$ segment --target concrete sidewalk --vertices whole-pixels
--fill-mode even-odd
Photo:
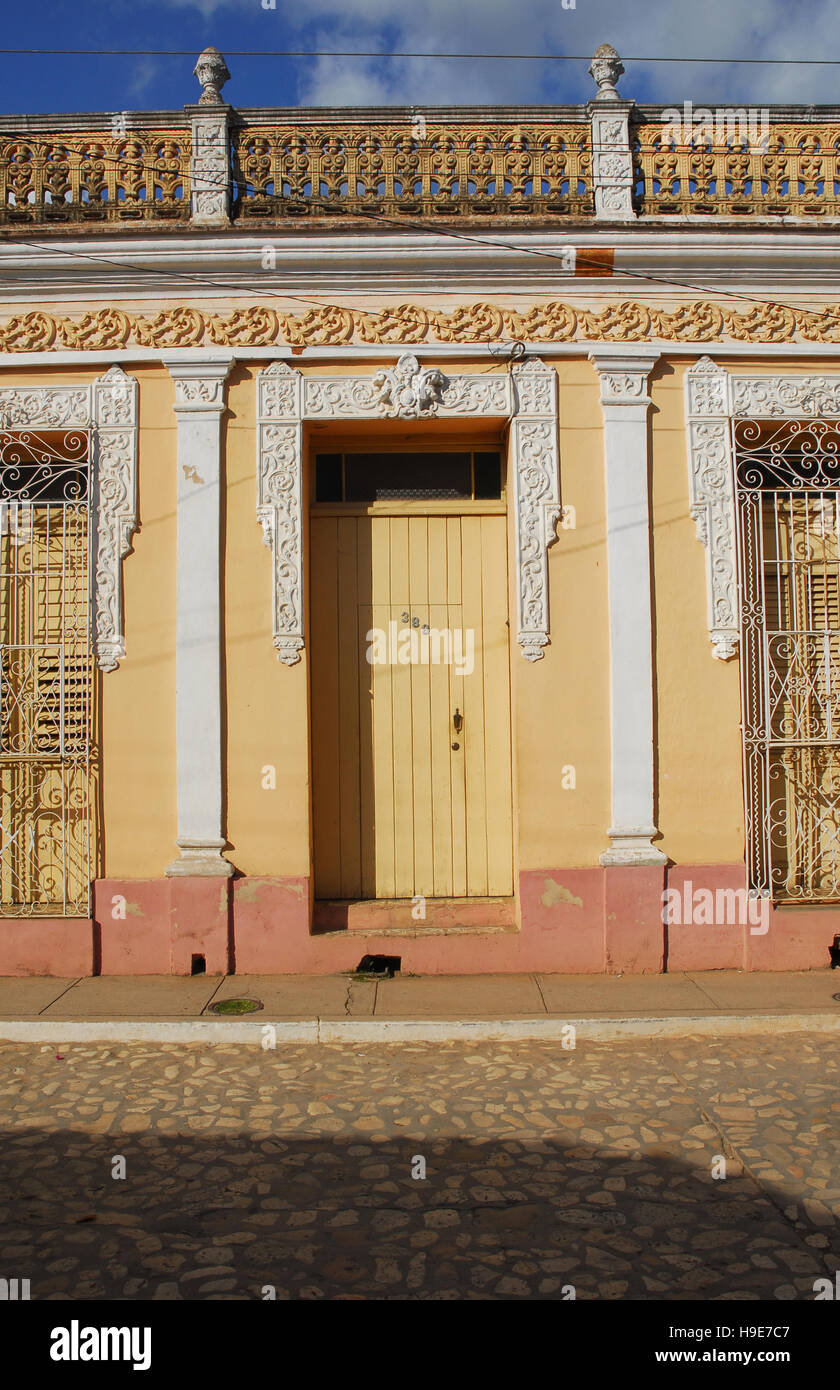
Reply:
[[[0,1039],[11,1041],[61,1040],[66,1041],[253,1041],[269,1023],[286,1042],[476,1040],[502,1037],[560,1039],[570,1023],[592,1040],[617,1037],[796,1031],[840,1031],[840,972],[825,970],[794,973],[748,973],[729,971],[617,977],[599,976],[515,975],[397,977],[380,981],[354,980],[348,976],[104,977],[64,980],[43,977],[0,978]],[[211,1006],[224,999],[257,998],[264,1008],[249,1015],[217,1016]]]

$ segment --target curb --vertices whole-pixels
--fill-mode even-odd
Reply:
[[[358,1043],[536,1041],[569,1042],[568,1028],[575,1028],[576,1041],[600,1042],[697,1036],[715,1037],[810,1032],[833,1034],[840,1032],[840,1013],[669,1016],[655,1017],[486,1019],[482,1020],[320,1019],[295,1021],[186,1019],[182,1020],[0,1020],[0,1043],[128,1043],[141,1042],[263,1045],[267,1027],[273,1029],[273,1038],[266,1051],[280,1043],[308,1045]]]

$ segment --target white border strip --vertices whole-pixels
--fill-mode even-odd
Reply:
[[[64,1019],[0,1020],[0,1042],[27,1043],[55,1042],[65,1045],[88,1043],[248,1044],[261,1047],[266,1025],[273,1027],[276,1044],[313,1044],[520,1041],[568,1041],[570,1026],[575,1029],[576,1041],[603,1042],[645,1038],[714,1037],[757,1034],[820,1033],[839,1035],[840,1009],[835,1013],[768,1014],[714,1014],[654,1017],[492,1019],[488,1020],[324,1019],[273,1021],[264,1015],[258,1020],[117,1020],[77,1021]]]

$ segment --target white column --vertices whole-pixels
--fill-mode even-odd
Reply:
[[[225,383],[232,360],[212,358],[193,363],[164,362],[175,382],[178,436],[176,697],[178,844],[181,856],[166,868],[167,876],[231,876],[235,867],[221,856],[225,841],[222,824],[221,653],[220,501],[221,471],[221,414],[225,407]]]
[[[600,375],[603,416],[607,513],[608,578],[611,673],[612,804],[609,849],[600,857],[603,865],[649,865],[665,863],[666,856],[650,842],[657,831],[654,822],[654,753],[651,538],[648,478],[648,377],[658,357],[654,354],[627,356],[597,349],[589,355]]]

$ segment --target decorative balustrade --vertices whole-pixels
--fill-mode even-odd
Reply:
[[[30,117],[17,132],[13,117],[0,124],[0,225],[84,221],[118,222],[169,220],[206,228],[305,217],[381,215],[399,217],[562,215],[570,218],[625,223],[647,217],[840,217],[840,109],[779,107],[746,112],[731,107],[701,112],[686,104],[683,124],[672,124],[676,109],[638,108],[616,90],[625,68],[613,47],[600,45],[589,68],[598,92],[587,105],[550,108],[440,108],[419,112],[263,109],[235,111],[220,95],[230,75],[221,53],[210,47],[201,54],[194,70],[203,90],[199,101],[179,111],[134,115],[128,131],[125,117],[102,118],[102,128],[79,128],[89,117]]]
[[[233,175],[238,188],[238,207],[241,217],[367,212],[430,214],[447,213],[558,213],[591,215],[593,211],[590,122],[556,122],[549,119],[540,124],[507,125],[494,122],[427,123],[421,133],[409,124],[317,126],[299,124],[246,126],[233,131]]]
[[[749,134],[738,128],[718,134],[702,127],[685,143],[676,141],[666,122],[649,122],[634,127],[633,138],[637,209],[643,215],[810,216],[837,217],[840,213],[840,122],[825,124],[769,123],[765,130]]]
[[[61,134],[27,135],[1,141],[0,150],[0,215],[6,223],[39,223],[73,220],[125,221],[190,218],[190,131],[186,128],[161,131],[139,130],[116,136],[75,130]]]

